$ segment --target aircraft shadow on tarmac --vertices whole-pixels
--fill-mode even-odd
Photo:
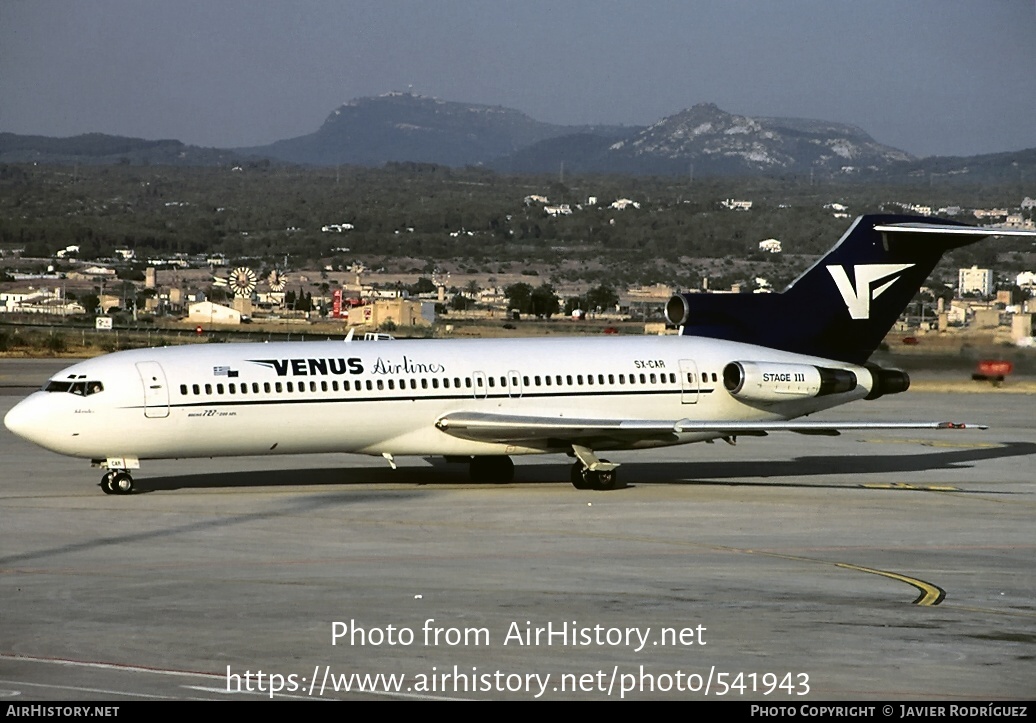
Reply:
[[[873,475],[872,483],[889,482],[888,475],[968,468],[984,461],[1036,454],[1036,442],[1009,442],[999,446],[922,452],[913,454],[812,455],[786,460],[697,461],[691,456],[685,461],[656,462],[631,460],[620,469],[626,484],[642,483],[684,485],[716,485],[755,484],[810,487],[809,477],[847,476],[844,485],[825,480],[823,485],[833,487],[858,487],[862,476]],[[378,467],[333,468],[264,470],[165,476],[139,479],[137,485],[140,493],[186,489],[237,489],[264,487],[349,486],[386,484],[424,486],[448,485],[487,486],[482,483],[469,483],[466,465],[461,464],[434,464],[430,466],[402,466],[396,470]],[[567,465],[554,463],[517,465],[514,482],[522,484],[567,484]]]

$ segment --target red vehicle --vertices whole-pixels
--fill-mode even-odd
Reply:
[[[1013,370],[1013,362],[1006,360],[990,360],[988,359],[979,361],[975,371],[972,375],[972,380],[983,381],[990,381],[997,385],[1001,384],[1005,379]]]

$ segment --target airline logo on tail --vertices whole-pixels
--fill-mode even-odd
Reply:
[[[876,299],[899,279],[898,273],[916,264],[866,264],[854,266],[855,287],[850,281],[844,267],[833,265],[826,267],[833,279],[844,301],[852,319],[870,319],[870,301]],[[894,277],[872,290],[872,284],[890,276]]]

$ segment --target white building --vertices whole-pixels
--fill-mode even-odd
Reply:
[[[782,246],[780,241],[774,238],[770,238],[759,242],[758,246],[760,251],[772,253],[781,253],[782,249]]]
[[[207,301],[189,304],[188,311],[188,321],[193,323],[224,324],[241,324],[241,313],[234,309]]]
[[[571,215],[572,211],[569,204],[562,204],[554,206],[545,206],[544,210],[549,216],[567,215]]]
[[[34,289],[24,290],[14,290],[6,292],[0,292],[0,312],[7,313],[36,313],[56,315],[84,314],[86,310],[80,304],[68,300],[64,297],[60,288],[51,290],[46,288]]]
[[[993,272],[989,269],[981,269],[976,266],[974,266],[969,269],[959,269],[958,276],[958,297],[968,293],[976,293],[984,297],[991,295],[993,290]]]
[[[636,209],[640,209],[640,203],[627,198],[621,198],[613,202],[609,207],[616,210],[623,210],[632,205]]]
[[[721,204],[724,207],[731,210],[738,210],[747,211],[751,209],[753,202],[745,200],[737,200],[732,198],[724,200]]]

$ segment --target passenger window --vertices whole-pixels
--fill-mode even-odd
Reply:
[[[186,395],[188,394],[188,390],[187,385],[181,383],[180,387],[180,391],[181,395]]]
[[[212,388],[211,384],[205,384],[205,394],[207,395],[211,395],[212,393]]]
[[[200,389],[199,385],[195,384],[193,385],[192,386],[192,391],[194,395],[199,395],[200,393]]]
[[[384,389],[384,385],[383,380],[379,379],[378,381],[377,379],[377,388],[378,390],[382,390]]]
[[[290,393],[295,391],[294,390],[294,386],[293,382],[287,382],[286,385],[286,391]]]
[[[280,382],[276,382],[275,385],[275,390],[278,394],[282,392],[282,383]]]
[[[439,386],[438,381],[440,381],[436,378],[432,378],[431,382],[434,389],[438,389]]]

